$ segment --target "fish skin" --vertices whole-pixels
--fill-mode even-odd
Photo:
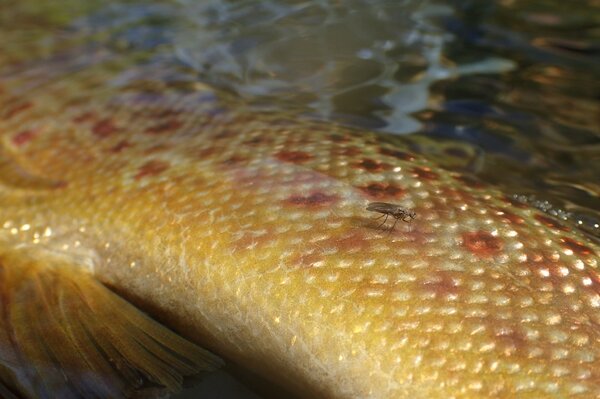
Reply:
[[[511,201],[500,190],[444,168],[413,149],[393,143],[383,135],[318,122],[304,121],[294,114],[254,112],[231,96],[194,83],[173,88],[168,78],[177,72],[166,64],[137,63],[106,52],[89,58],[87,64],[64,57],[45,70],[38,65],[1,78],[0,161],[0,248],[43,248],[74,260],[106,284],[148,308],[187,337],[308,397],[359,398],[600,397],[600,282],[597,245],[582,234],[532,208]],[[382,231],[365,205],[374,201],[394,203],[417,212],[415,221]]]

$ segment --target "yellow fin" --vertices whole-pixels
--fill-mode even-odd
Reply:
[[[8,397],[65,398],[118,398],[139,394],[139,390],[159,386],[173,392],[181,388],[183,377],[214,369],[223,363],[220,359],[177,335],[147,316],[104,286],[89,273],[76,266],[70,265],[62,258],[32,256],[24,250],[0,251],[0,396]]]

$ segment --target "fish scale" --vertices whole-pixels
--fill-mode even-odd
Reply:
[[[600,395],[600,283],[597,245],[576,230],[511,199],[493,187],[444,168],[413,148],[382,135],[304,119],[291,113],[259,112],[230,96],[198,84],[173,88],[165,77],[174,72],[165,66],[148,65],[106,54],[74,69],[69,60],[56,61],[50,71],[35,70],[36,85],[25,92],[20,89],[31,77],[26,70],[1,78],[0,254],[26,250],[34,260],[57,259],[81,269],[148,309],[184,336],[307,397],[358,398],[596,397]],[[381,230],[366,206],[371,201],[389,202],[417,212],[411,224],[399,223],[392,232]]]

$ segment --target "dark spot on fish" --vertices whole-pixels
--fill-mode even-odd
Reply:
[[[30,102],[23,102],[10,107],[5,113],[5,119],[9,119],[28,109],[30,109],[34,105]]]
[[[367,158],[362,160],[356,164],[357,166],[370,172],[378,172],[389,169],[390,165],[379,161]]]
[[[145,133],[150,134],[162,134],[175,131],[181,127],[182,123],[177,120],[174,119],[149,127],[145,130]]]
[[[294,195],[288,198],[286,202],[293,205],[305,206],[309,207],[328,206],[332,204],[337,201],[338,197],[335,195],[330,195],[323,193],[319,192],[315,192],[307,196],[302,196]]]
[[[81,114],[74,118],[73,117],[73,122],[78,123],[82,123],[90,121],[96,118],[96,114],[93,112],[89,111]]]
[[[285,162],[298,163],[303,163],[313,158],[311,155],[305,152],[299,151],[282,151],[276,154],[276,156],[279,159]]]
[[[267,142],[269,141],[265,138],[267,137],[254,137],[250,139],[245,141],[244,144],[251,145],[257,145],[262,144]]]
[[[350,141],[350,138],[347,137],[339,134],[330,134],[329,137],[330,140],[337,143],[342,143]]]
[[[567,237],[562,237],[561,240],[563,244],[563,247],[572,250],[574,254],[583,255],[593,255],[595,254],[593,250],[587,246],[586,246],[579,242]]]
[[[474,254],[482,258],[488,258],[498,254],[503,248],[503,242],[498,238],[493,236],[489,233],[484,231],[478,231],[476,232],[471,232],[463,233],[462,238],[464,247]]]
[[[473,188],[485,188],[487,185],[481,181],[475,178],[468,176],[463,175],[459,175],[457,176],[453,176],[456,180],[461,182],[465,184],[467,186]]]
[[[444,153],[452,157],[464,159],[469,157],[469,154],[463,149],[455,147],[449,147],[444,150]]]
[[[239,155],[234,155],[229,158],[223,161],[222,163],[227,166],[231,166],[239,164],[243,162],[247,161],[247,158]]]
[[[386,183],[372,183],[368,185],[363,187],[359,187],[361,190],[371,197],[377,199],[392,197],[393,198],[400,198],[405,194],[405,190],[392,184]]]
[[[167,170],[170,166],[169,162],[158,160],[152,160],[147,162],[139,168],[138,172],[135,176],[135,179],[138,180],[144,177],[149,176],[155,176]]]
[[[36,136],[37,132],[36,130],[30,129],[29,129],[16,134],[12,139],[13,144],[18,147],[22,146],[28,143]]]
[[[107,137],[115,133],[119,130],[110,118],[106,118],[101,120],[94,124],[92,128],[92,133],[96,136],[103,138]]]
[[[401,160],[408,161],[412,161],[416,158],[411,154],[403,151],[396,150],[393,150],[386,148],[381,148],[379,151],[381,154],[391,156]]]
[[[110,152],[115,153],[119,153],[125,149],[133,146],[127,140],[123,140],[119,142],[114,146],[109,149]]]
[[[435,180],[439,179],[439,175],[431,170],[430,168],[424,167],[414,167],[412,170],[419,178],[427,180]]]
[[[228,139],[237,136],[237,132],[233,131],[235,130],[225,129],[227,130],[222,131],[215,135],[215,138],[220,139]]]
[[[181,110],[169,109],[164,109],[157,112],[151,112],[149,116],[156,119],[162,119],[166,118],[179,116],[182,112]]]
[[[569,231],[570,229],[557,221],[547,216],[538,214],[539,215],[535,215],[535,219],[539,221],[546,226],[552,228],[563,231]]]

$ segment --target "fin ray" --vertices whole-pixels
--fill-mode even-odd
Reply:
[[[147,386],[162,386],[172,392],[180,388],[184,377],[213,369],[221,365],[220,359],[177,335],[156,322],[97,281],[92,275],[75,265],[71,265],[63,258],[32,256],[22,249],[4,251],[0,250],[0,394],[7,397],[74,398],[87,397],[126,397]]]

